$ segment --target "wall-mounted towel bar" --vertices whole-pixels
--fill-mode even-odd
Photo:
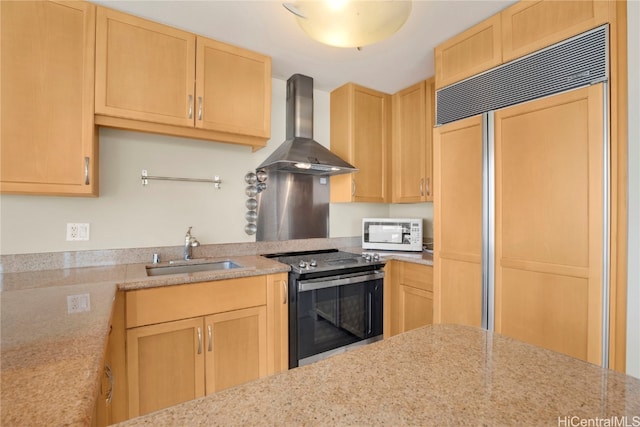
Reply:
[[[215,176],[211,179],[184,178],[176,177],[152,176],[148,174],[147,170],[142,170],[141,177],[142,182],[143,186],[148,185],[148,180],[165,180],[172,181],[195,182],[214,183],[214,188],[219,189],[221,188],[221,180],[219,176]]]

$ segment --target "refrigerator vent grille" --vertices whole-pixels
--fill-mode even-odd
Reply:
[[[575,37],[495,68],[484,73],[446,87],[437,92],[437,102],[436,123],[440,125],[468,117],[575,88],[608,80],[608,26],[604,25]]]

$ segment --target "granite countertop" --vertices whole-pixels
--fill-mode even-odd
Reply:
[[[259,256],[232,256],[230,257],[223,257],[195,260],[191,264],[231,260],[241,267],[225,270],[219,270],[148,277],[145,270],[147,265],[141,264],[132,264],[127,266],[126,275],[126,280],[118,286],[120,290],[130,290],[173,285],[185,284],[206,281],[227,279],[258,275],[264,275],[290,271],[290,267],[274,260]]]
[[[145,426],[278,425],[425,425],[588,425],[638,425],[640,421],[640,380],[557,353],[546,350],[477,328],[452,325],[434,325],[412,331],[315,363],[256,381],[121,423],[123,427]],[[603,424],[615,419],[619,424]]]
[[[361,247],[351,247],[343,249],[344,251],[361,254],[363,253],[374,254],[378,254],[380,258],[387,261],[391,260],[395,260],[420,264],[424,265],[433,266],[433,255],[432,251],[411,252],[399,251],[384,251],[364,249]]]
[[[67,268],[51,270],[5,273],[0,275],[1,337],[1,392],[0,401],[1,413],[0,424],[10,426],[42,425],[90,425],[98,389],[103,369],[104,351],[107,344],[114,298],[117,290],[127,290],[268,274],[289,271],[289,266],[259,256],[248,255],[230,257],[243,268],[229,270],[146,277],[145,264],[126,264],[102,267]],[[67,296],[89,293],[90,311],[69,314],[67,308]],[[211,258],[212,261],[230,258]]]
[[[395,260],[420,264],[429,266],[433,266],[433,256],[432,252],[422,251],[424,252],[378,252],[382,259],[389,260]]]
[[[123,256],[121,252],[99,251],[92,253],[50,254],[21,257],[5,256],[4,273],[0,275],[1,337],[1,411],[0,425],[36,425],[44,420],[53,425],[88,425],[91,419],[94,402],[102,372],[103,355],[108,338],[114,297],[117,290],[130,290],[276,273],[290,271],[288,266],[258,255],[221,256],[228,248],[208,247],[210,256],[194,262],[225,260],[230,259],[242,266],[236,269],[147,277],[145,267],[150,264],[137,262],[103,266],[50,269],[55,265],[74,266]],[[67,296],[89,293],[90,311],[69,314],[67,310]],[[384,255],[384,259],[401,259],[414,262],[431,263],[429,258],[422,259],[422,255],[396,253],[391,256]],[[124,254],[137,260],[141,256],[148,256],[149,249]],[[33,270],[13,272],[20,263]],[[350,251],[361,254],[362,248],[354,247]],[[291,249],[274,246],[272,250]],[[37,270],[40,265],[46,269]]]
[[[129,421],[123,425],[300,424],[500,424],[529,423],[558,425],[558,417],[576,416],[586,418],[631,415],[640,416],[640,380],[474,328],[438,325],[404,334],[342,355]],[[241,265],[239,269],[150,277],[146,277],[145,264],[138,261],[107,266],[36,270],[42,256],[27,257],[27,261],[34,270],[12,272],[18,264],[6,256],[5,272],[0,275],[1,333],[1,425],[89,425],[102,372],[103,354],[108,338],[114,298],[117,291],[286,272],[290,266],[256,255],[223,256],[218,252],[227,250],[214,248],[212,261],[230,259]],[[51,255],[42,265],[75,264],[86,258],[103,262],[100,253]],[[431,253],[380,253],[384,260],[397,260],[432,265]],[[67,296],[89,293],[90,311],[71,314],[67,313]],[[353,247],[349,251],[361,254],[362,248]]]
[[[102,371],[103,356],[109,332],[109,325],[117,281],[124,278],[124,268],[100,267],[50,272],[21,273],[21,277],[29,276],[34,285],[30,287],[22,286],[18,289],[4,290],[0,293],[1,315],[1,411],[0,425],[19,426],[47,424],[52,425],[89,425]],[[71,314],[67,314],[67,295],[90,294],[90,311]],[[11,287],[12,282],[20,279],[3,277],[3,286]]]

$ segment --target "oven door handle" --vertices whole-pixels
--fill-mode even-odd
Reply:
[[[303,280],[298,282],[298,292],[302,292],[333,287],[349,285],[374,280],[381,279],[385,276],[383,271],[375,271],[377,272],[343,278],[323,280],[316,279],[308,280]]]

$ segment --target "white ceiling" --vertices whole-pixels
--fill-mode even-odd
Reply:
[[[433,49],[436,45],[515,2],[511,0],[486,1],[454,0],[445,1],[427,0],[414,1],[410,17],[400,31],[388,39],[374,45],[366,46],[360,50],[331,47],[309,39],[296,23],[295,17],[282,6],[282,2],[270,0],[246,1],[200,0],[196,1],[182,0],[97,0],[96,3],[248,49],[272,56],[272,77],[285,80],[293,74],[300,73],[313,77],[316,90],[330,91],[347,82],[353,82],[388,93],[393,93],[434,74]]]

